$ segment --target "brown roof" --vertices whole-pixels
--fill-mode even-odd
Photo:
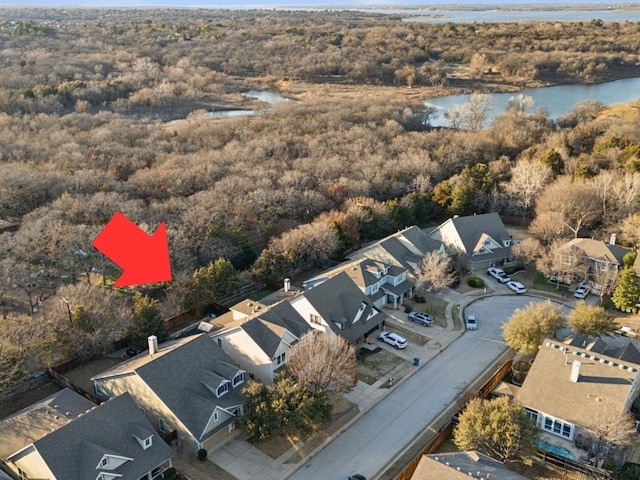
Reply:
[[[509,480],[526,480],[526,478],[506,468],[503,463],[475,451],[440,454],[425,455],[424,454],[410,480],[467,480],[471,477],[476,479]]]
[[[614,244],[610,244],[603,241],[587,238],[575,238],[565,244],[561,249],[562,250],[574,247],[579,248],[588,257],[595,260],[604,261],[622,266],[622,259],[630,250]]]
[[[547,339],[543,344],[519,392],[518,400],[525,406],[569,422],[589,428],[595,426],[603,416],[615,418],[623,414],[630,406],[629,396],[632,392],[634,379],[638,376],[638,365],[627,362],[566,343]],[[570,381],[573,361],[580,361],[580,374],[577,382]]]

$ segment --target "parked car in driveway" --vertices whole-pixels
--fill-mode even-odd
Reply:
[[[518,294],[522,294],[526,292],[526,287],[525,289],[524,285],[519,282],[515,281],[511,281],[507,282],[507,287],[513,291]]]
[[[487,273],[493,277],[501,283],[506,283],[511,280],[510,279],[510,278],[502,269],[494,267],[492,267],[487,270]]]
[[[355,474],[348,477],[348,480],[368,480],[363,475],[359,474]]]
[[[578,299],[585,299],[589,293],[590,290],[588,286],[584,285],[579,285],[575,291],[573,296]]]
[[[434,319],[432,315],[427,314],[423,312],[413,311],[415,312],[410,312],[408,316],[409,320],[414,322],[425,326],[429,326],[433,323]]]
[[[383,331],[378,335],[378,340],[386,343],[392,346],[397,349],[401,349],[406,348],[407,344],[407,340],[403,337],[395,333],[391,332]]]
[[[475,314],[468,314],[466,318],[466,329],[469,330],[476,330],[477,328],[477,320]]]

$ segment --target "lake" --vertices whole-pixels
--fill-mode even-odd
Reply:
[[[571,112],[577,103],[587,100],[597,100],[606,105],[632,102],[640,98],[640,78],[630,78],[598,84],[575,84],[525,89],[517,93],[498,93],[490,94],[493,100],[493,111],[485,126],[490,122],[494,115],[505,111],[510,98],[522,94],[533,98],[535,103],[533,110],[545,109],[553,120],[560,116]],[[452,106],[469,102],[471,95],[452,95],[426,99],[424,104],[436,107],[438,111],[437,115],[432,118],[431,126],[449,126],[444,114]]]

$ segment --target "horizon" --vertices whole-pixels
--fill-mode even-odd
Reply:
[[[609,9],[624,5],[640,5],[637,0],[620,0],[612,2],[605,0],[563,0],[559,2],[552,0],[523,1],[509,0],[436,0],[427,1],[418,0],[320,0],[309,2],[302,0],[152,0],[117,0],[113,1],[103,0],[4,0],[0,8],[13,7],[49,8],[54,7],[77,7],[94,8],[101,7],[124,8],[151,7],[166,8],[170,7],[179,8],[222,8],[226,9],[241,8],[266,8],[291,7],[310,8],[327,7],[390,8],[407,6],[428,8],[477,6],[500,7],[566,6],[605,7]]]

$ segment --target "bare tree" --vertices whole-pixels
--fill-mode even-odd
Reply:
[[[576,276],[585,278],[588,272],[588,267],[582,263],[583,255],[582,251],[576,247],[566,248],[563,241],[554,241],[541,255],[536,262],[537,269],[546,276],[553,279],[558,289],[561,282],[569,284],[573,282]]]
[[[314,393],[343,393],[349,391],[356,383],[356,359],[354,347],[341,337],[316,331],[311,331],[301,337],[300,341],[290,349],[290,358],[286,365],[289,372],[296,377],[299,383],[305,386]]]
[[[463,104],[463,125],[473,131],[478,131],[482,129],[484,123],[493,107],[493,104],[491,96],[487,94],[473,93],[470,97],[470,102]]]
[[[456,275],[451,266],[451,260],[449,256],[442,256],[435,250],[426,254],[421,261],[416,272],[416,288],[421,291],[432,294],[432,300],[435,296],[435,294],[444,288],[449,286],[455,281]]]
[[[511,252],[513,256],[524,264],[526,274],[528,271],[528,267],[536,261],[544,253],[544,249],[539,240],[531,237],[528,237],[512,245]]]
[[[515,164],[511,170],[511,179],[504,184],[505,191],[511,195],[516,201],[521,210],[523,217],[529,213],[535,199],[553,179],[553,172],[551,167],[537,160],[527,159],[521,159]]]
[[[539,196],[536,202],[536,214],[551,213],[556,215],[556,222],[562,222],[572,233],[576,239],[581,228],[590,226],[602,216],[601,204],[594,186],[585,183],[573,182],[568,178],[564,177],[559,179],[544,190]]]

